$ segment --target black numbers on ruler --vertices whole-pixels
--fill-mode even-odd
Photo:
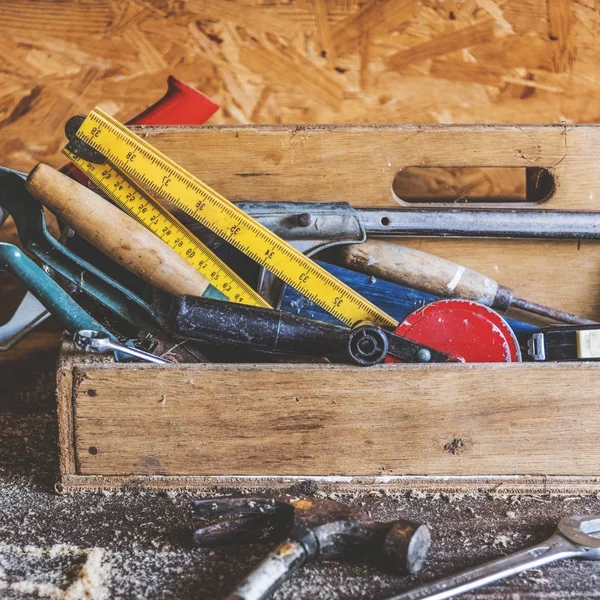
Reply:
[[[210,276],[212,280],[217,281],[219,278],[219,273],[217,271],[213,271]]]
[[[142,204],[138,206],[138,212],[142,214],[144,214],[146,213],[148,209],[145,205]]]
[[[273,259],[275,252],[274,250],[267,250],[264,255],[266,259]]]
[[[342,305],[343,301],[343,299],[338,296],[336,297],[335,297],[333,301],[333,305],[336,307],[340,307]]]
[[[191,259],[194,258],[196,253],[192,248],[188,248],[185,253],[187,257]]]
[[[298,278],[301,283],[305,283],[307,282],[309,278],[309,274],[307,273],[302,273]]]
[[[205,207],[205,202],[203,201],[198,201],[195,206],[196,210],[199,211],[203,210]]]
[[[222,285],[222,289],[226,292],[230,292],[232,288],[232,285],[226,282],[225,281]]]
[[[108,180],[112,177],[111,176],[110,170],[107,169],[103,171],[101,175],[102,179]]]
[[[240,233],[241,229],[239,225],[233,225],[232,227],[231,225],[230,231],[232,235],[236,235]]]
[[[132,162],[133,162],[136,157],[136,154],[133,152],[128,152],[126,156],[127,161]]]
[[[162,186],[167,188],[171,181],[170,177],[168,175],[164,175],[162,181]]]
[[[168,236],[171,235],[172,231],[168,226],[165,226],[162,231],[163,234]]]
[[[136,199],[136,195],[134,191],[131,191],[126,194],[126,200],[132,202],[130,201],[134,201]]]
[[[183,242],[180,238],[176,238],[174,241],[174,245],[177,247],[181,247],[183,244]]]
[[[93,127],[91,130],[91,136],[95,138],[97,138],[102,132],[102,130],[98,127]]]

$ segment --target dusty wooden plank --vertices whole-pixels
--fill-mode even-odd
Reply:
[[[174,128],[144,128],[143,135],[150,142],[231,200],[300,200],[325,201],[346,200],[358,206],[397,206],[391,195],[391,185],[396,173],[405,166],[460,167],[520,167],[537,166],[549,168],[556,178],[557,191],[547,204],[548,208],[591,209],[596,206],[600,191],[599,181],[590,170],[595,163],[594,140],[600,140],[600,128],[593,126],[459,126],[453,127],[324,125],[320,126],[273,126]],[[210,147],[210,152],[197,150]]]
[[[288,490],[292,486],[308,479],[315,482],[322,492],[345,492],[368,491],[390,493],[410,492],[417,490],[433,493],[479,493],[486,492],[494,495],[521,494],[596,494],[600,489],[600,477],[516,476],[475,476],[465,477],[403,476],[399,477],[383,476],[374,478],[354,477],[267,477],[169,476],[110,476],[69,474],[61,477],[61,491],[68,492],[125,488],[129,489],[170,490],[229,491],[236,488],[247,490]]]
[[[295,365],[196,365],[185,367],[76,367],[74,374],[74,402],[78,475],[335,475],[372,477],[386,475],[560,475],[597,476],[600,457],[595,441],[600,432],[600,419],[595,419],[600,366],[596,364],[556,364],[411,366],[391,365],[365,369],[339,366]]]
[[[75,441],[74,437],[75,433],[73,419],[73,365],[76,354],[74,347],[71,343],[62,343],[61,350],[57,366],[56,379],[56,388],[59,450],[59,468],[62,476],[68,476],[76,473]]]

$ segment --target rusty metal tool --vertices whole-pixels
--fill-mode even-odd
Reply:
[[[397,572],[415,574],[421,570],[429,550],[430,534],[427,526],[410,521],[380,522],[374,521],[361,509],[330,500],[306,497],[280,496],[274,498],[256,497],[233,497],[201,499],[193,502],[191,512],[193,519],[224,517],[221,521],[195,529],[193,539],[195,546],[208,547],[234,543],[273,542],[279,543],[246,579],[228,596],[227,600],[261,600],[267,597],[292,574],[308,562],[316,559],[335,560],[366,560]]]
[[[600,532],[600,514],[591,516],[572,516],[561,519],[558,524],[556,532],[547,540],[534,546],[500,558],[450,577],[419,587],[387,600],[441,600],[455,596],[522,572],[529,569],[538,568],[554,561],[571,558],[591,560],[600,560],[600,538],[591,535]]]

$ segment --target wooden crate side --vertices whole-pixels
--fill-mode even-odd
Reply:
[[[356,206],[407,206],[392,199],[392,184],[395,174],[406,166],[456,167],[545,167],[551,171],[556,180],[556,192],[544,207],[569,210],[594,210],[600,198],[600,179],[597,174],[597,148],[600,141],[600,127],[595,125],[575,126],[512,126],[508,125],[420,126],[416,125],[358,126],[321,125],[317,126],[237,126],[165,128],[142,128],[144,138],[230,200],[346,201]]]
[[[541,166],[549,168],[556,178],[556,192],[543,208],[567,210],[599,210],[600,180],[597,167],[597,149],[600,145],[600,126],[500,126],[336,126],[292,127],[262,126],[178,128],[144,128],[145,138],[231,200],[283,200],[348,201],[357,206],[403,206],[392,199],[391,187],[395,172],[407,165],[452,166]],[[600,243],[592,241],[494,240],[403,238],[397,242],[442,256],[479,271],[514,289],[517,296],[600,321]],[[509,316],[524,317],[515,312]],[[448,206],[461,209],[461,204]]]
[[[79,475],[125,476],[134,475],[360,476],[433,475],[463,476],[516,475],[599,476],[600,452],[596,443],[600,428],[596,407],[600,364],[574,364],[462,365],[423,366],[389,365],[367,369],[321,365],[195,365],[160,368],[149,366],[76,366],[74,372],[74,391],[77,465]]]
[[[77,355],[72,344],[62,342],[57,365],[56,380],[57,385],[56,389],[59,449],[59,467],[62,477],[76,473],[74,428],[73,417],[73,366]]]
[[[465,477],[413,476],[365,478],[357,477],[310,477],[311,481],[323,492],[381,491],[399,493],[417,490],[430,493],[487,493],[495,495],[518,494],[597,494],[600,489],[600,477],[514,476],[500,476],[473,476]],[[109,490],[122,488],[154,491],[175,490],[193,490],[200,494],[210,494],[218,492],[229,492],[233,489],[258,492],[282,490],[288,490],[310,479],[305,477],[248,477],[190,476],[104,476],[75,474],[62,476],[61,491],[68,493],[82,491]]]

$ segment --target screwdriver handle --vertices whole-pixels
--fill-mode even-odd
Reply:
[[[323,259],[347,268],[442,297],[468,299],[501,310],[507,310],[512,302],[512,292],[491,278],[453,262],[422,251],[380,240],[368,240],[363,243],[338,246],[328,251]]]
[[[26,185],[29,192],[84,239],[106,254],[117,263],[156,287],[173,294],[190,294],[224,298],[202,274],[146,228],[94,192],[47,165],[39,164],[29,174]]]

